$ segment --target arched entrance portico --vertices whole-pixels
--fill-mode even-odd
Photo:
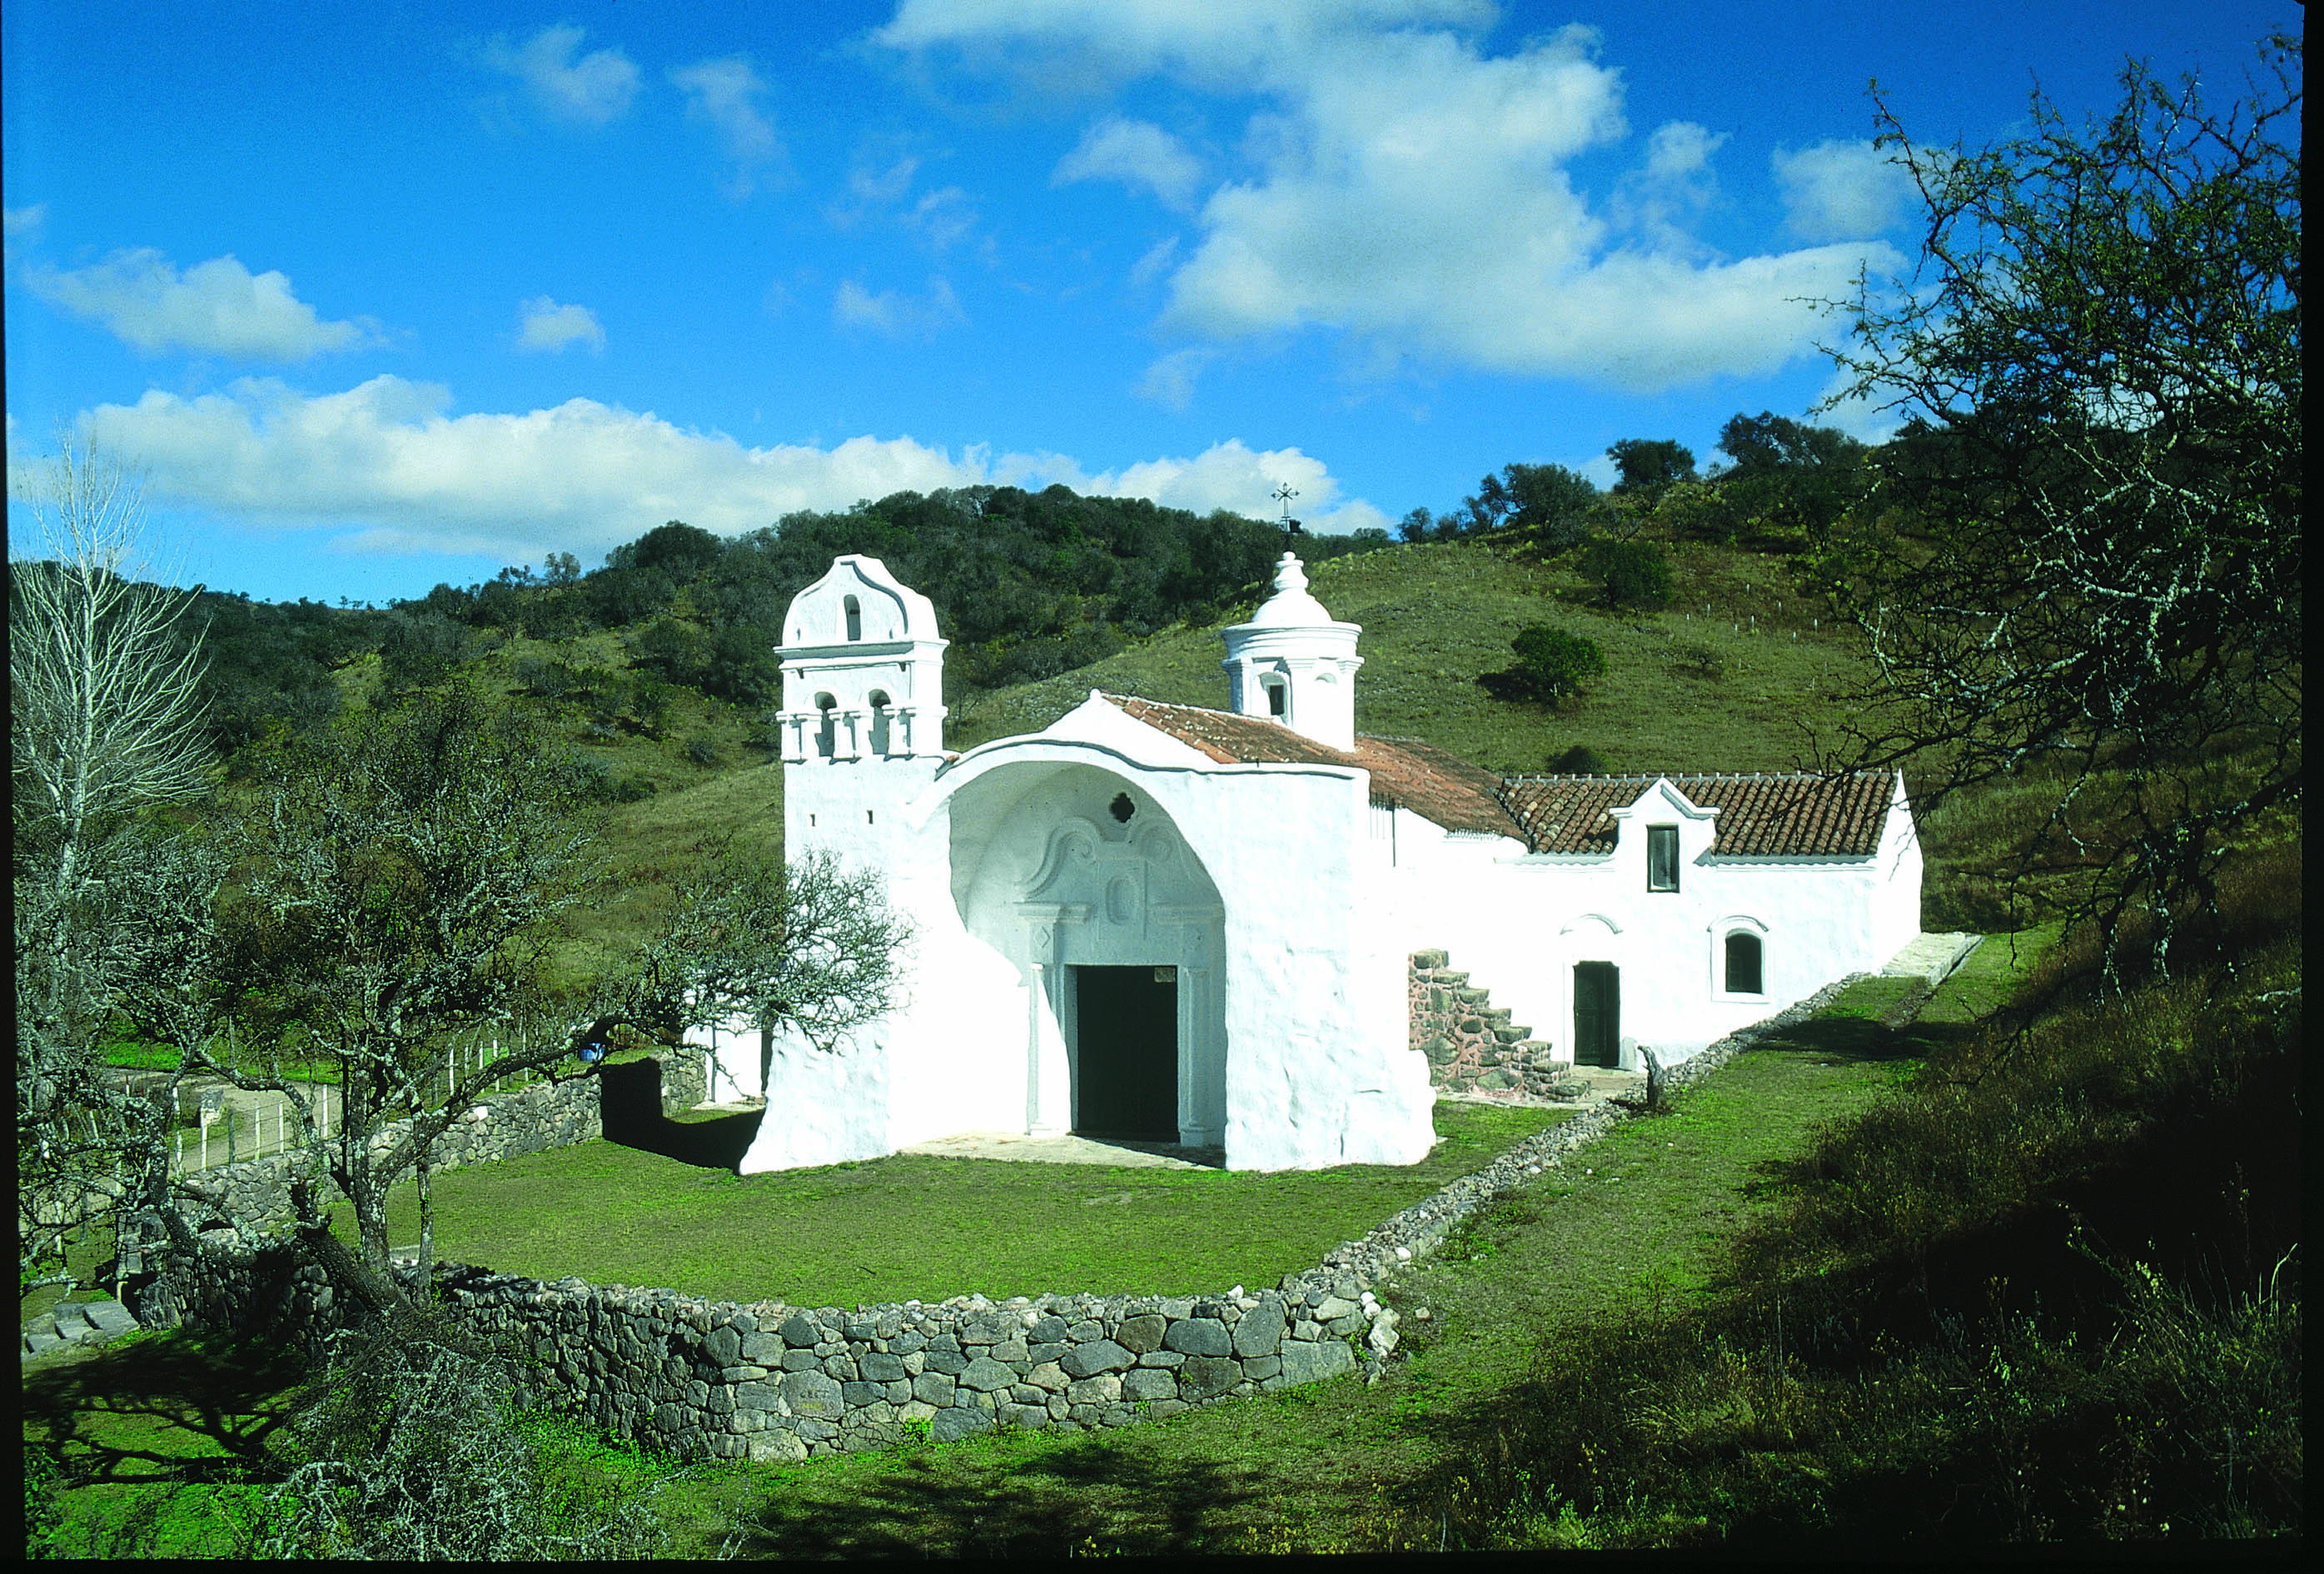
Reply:
[[[963,785],[951,798],[954,898],[964,928],[1018,968],[1025,1005],[1026,1129],[1220,1145],[1225,1126],[1224,909],[1209,873],[1167,810],[1140,781],[1097,764],[1051,760],[1003,764]]]

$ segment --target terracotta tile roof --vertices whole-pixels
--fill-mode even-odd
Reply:
[[[1342,751],[1317,742],[1269,719],[1109,694],[1102,697],[1133,718],[1174,737],[1222,764],[1279,763],[1332,764],[1370,772],[1374,799],[1387,798],[1448,829],[1517,838],[1519,830],[1499,801],[1500,778],[1419,741],[1358,736],[1354,751]]]
[[[1697,806],[1719,808],[1711,854],[1738,856],[1868,856],[1875,853],[1892,797],[1893,777],[1878,772],[1845,775],[1673,775],[1667,779]],[[1611,853],[1616,826],[1607,811],[1634,803],[1656,778],[1649,776],[1526,776],[1508,778],[1502,785],[1501,801],[1533,851],[1545,853]]]

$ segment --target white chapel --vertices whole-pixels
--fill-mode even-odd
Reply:
[[[790,604],[780,645],[786,856],[821,851],[884,874],[890,902],[913,926],[900,998],[835,1052],[757,1029],[715,1034],[719,1082],[767,1099],[745,1172],[861,1160],[966,1130],[1085,1134],[1221,1147],[1231,1169],[1416,1162],[1434,1143],[1432,1062],[1418,1046],[1407,958],[1444,950],[1563,1060],[1634,1065],[1646,1049],[1670,1064],[1854,971],[1875,969],[1917,935],[1923,861],[1900,779],[1888,776],[1498,776],[1424,744],[1355,732],[1358,625],[1333,619],[1286,551],[1268,601],[1224,635],[1226,709],[1203,709],[1098,692],[1043,731],[947,755],[943,746],[942,639],[932,604],[868,556],[844,556]]]

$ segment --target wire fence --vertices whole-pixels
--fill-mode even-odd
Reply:
[[[292,1108],[293,1098],[305,1106],[308,1124],[318,1137],[331,1137],[344,1118],[343,1094],[337,1084],[318,1081],[295,1095],[271,1090],[247,1094],[226,1084],[180,1085],[171,1152],[171,1171],[184,1173],[280,1154],[302,1143],[301,1123]],[[482,1029],[448,1042],[439,1087],[431,1072],[427,1095],[449,1100],[464,1079],[506,1060],[520,1059],[529,1042],[521,1031],[513,1036]],[[544,1072],[519,1068],[484,1085],[477,1097],[483,1102],[543,1079]]]

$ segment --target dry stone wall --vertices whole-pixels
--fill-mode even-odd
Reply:
[[[1553,1168],[1634,1112],[1604,1100],[1531,1138],[1268,1291],[1193,1297],[1048,1295],[995,1302],[980,1296],[845,1309],[715,1301],[664,1290],[525,1279],[455,1264],[438,1266],[433,1292],[461,1322],[517,1353],[529,1401],[569,1405],[616,1433],[686,1458],[784,1460],[888,1445],[925,1425],[930,1438],[945,1441],[1001,1428],[1084,1430],[1123,1426],[1236,1397],[1380,1367],[1398,1346],[1397,1314],[1375,1293],[1480,1208]],[[220,1233],[209,1250],[146,1286],[136,1310],[149,1327],[188,1320],[319,1353],[346,1312],[322,1273],[280,1242],[250,1248]],[[1723,1039],[1667,1074],[1673,1091],[1702,1079],[1761,1037],[1811,1016],[1860,975],[1852,975],[1768,1020]],[[416,1265],[399,1269],[410,1291],[420,1291]]]

